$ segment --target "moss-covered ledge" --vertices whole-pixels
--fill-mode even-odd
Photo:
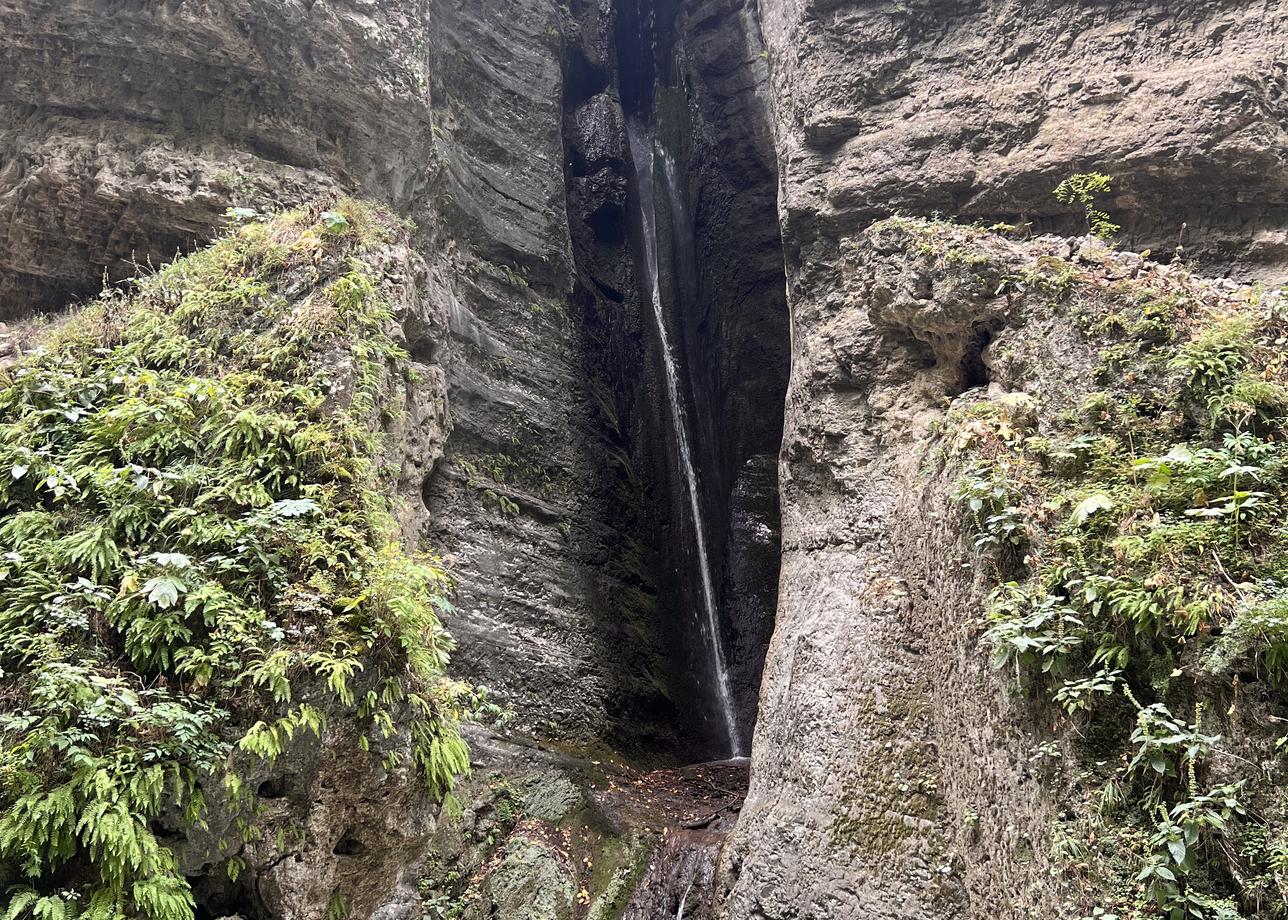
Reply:
[[[279,871],[269,885],[294,916],[318,918],[372,910],[402,867],[371,852],[357,869],[342,859],[378,843],[358,838],[373,818],[358,791],[319,774],[341,771],[389,804],[413,785],[442,798],[469,762],[456,725],[464,691],[442,673],[451,644],[437,621],[450,584],[438,561],[402,545],[391,495],[400,472],[383,461],[399,451],[382,436],[443,438],[444,430],[409,432],[408,405],[445,398],[443,387],[427,393],[403,346],[405,327],[426,328],[422,267],[399,220],[374,206],[344,201],[271,216],[237,212],[238,225],[210,247],[101,298],[47,334],[43,346],[0,372],[0,864],[9,867],[1,916],[191,919],[196,906],[189,875],[216,901],[206,911],[253,912],[257,895],[238,888],[238,876],[271,874],[287,854],[317,870],[299,887]]]
[[[977,591],[987,594],[974,629],[980,648],[1018,695],[1029,700],[1030,768],[1042,779],[1053,813],[1049,841],[1032,841],[1056,878],[1065,917],[1283,917],[1288,863],[1282,712],[1288,700],[1288,552],[1283,521],[1288,504],[1288,300],[1282,292],[1194,276],[1186,267],[1117,251],[1093,238],[1016,240],[983,228],[897,217],[876,225],[855,243],[856,260],[881,281],[870,288],[877,327],[906,353],[898,378],[920,397],[897,408],[915,412],[931,433],[917,460],[916,514],[941,514],[960,537]],[[964,840],[995,833],[1006,807],[984,802],[963,805]]]

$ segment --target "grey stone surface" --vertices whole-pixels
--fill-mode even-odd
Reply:
[[[276,208],[338,189],[382,199],[418,221],[418,245],[430,263],[432,295],[444,310],[450,335],[427,329],[410,342],[414,361],[449,373],[455,434],[446,448],[415,446],[398,462],[408,534],[451,556],[461,593],[450,625],[459,642],[459,673],[493,685],[518,705],[529,728],[583,738],[605,733],[619,681],[604,676],[604,632],[613,633],[612,582],[600,585],[600,572],[623,538],[621,515],[606,505],[603,470],[612,466],[586,375],[579,318],[567,306],[572,258],[564,174],[563,73],[571,49],[603,64],[611,55],[611,15],[586,15],[583,35],[557,0],[526,0],[514,5],[450,0],[210,0],[156,4],[8,0],[0,9],[0,317],[59,307],[74,297],[92,294],[105,276],[119,280],[210,239],[229,205]],[[622,139],[600,122],[613,119],[612,103],[600,103],[588,125],[592,157],[607,158]],[[620,221],[625,190],[611,182],[586,192]],[[626,665],[640,686],[649,684],[643,665]]]
[[[782,457],[783,561],[778,618],[766,665],[749,798],[723,862],[726,917],[1015,917],[1052,910],[1042,861],[1049,808],[1022,758],[1024,714],[1012,712],[982,666],[963,618],[981,606],[947,519],[943,484],[928,489],[917,477],[928,424],[964,383],[953,378],[975,323],[1000,308],[988,296],[943,289],[948,279],[917,276],[872,238],[848,248],[872,220],[898,209],[1017,220],[1076,234],[1081,226],[1050,194],[1073,171],[1099,169],[1116,177],[1116,193],[1106,204],[1128,242],[1168,253],[1180,242],[1210,270],[1281,279],[1285,269],[1285,9],[1276,2],[1209,2],[1104,4],[980,2],[870,4],[845,0],[760,0],[759,11],[769,62],[793,346],[793,368]],[[1046,389],[1077,388],[1082,361],[1065,364],[1039,360]],[[987,837],[972,853],[961,815],[985,802]],[[915,371],[916,361],[934,355],[938,371]]]
[[[761,20],[770,54],[785,233],[798,253],[812,239],[850,235],[858,223],[896,210],[987,217],[1025,215],[1041,230],[1081,233],[1077,220],[1051,197],[1050,190],[1071,172],[1098,169],[1119,180],[1110,208],[1138,245],[1170,253],[1188,221],[1185,243],[1211,266],[1271,274],[1288,259],[1284,233],[1288,186],[1285,146],[1288,10],[1274,0],[1137,0],[1118,4],[965,0],[876,4],[846,0],[760,0]]]
[[[430,131],[424,40],[427,4],[376,0],[325,2],[246,0],[118,4],[95,0],[6,0],[0,9],[0,315],[23,315],[29,308],[61,307],[69,297],[94,293],[105,272],[114,280],[136,274],[136,266],[159,265],[210,238],[228,205],[295,204],[337,184],[405,206],[417,193]]]

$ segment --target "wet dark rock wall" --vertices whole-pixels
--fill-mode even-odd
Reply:
[[[619,4],[616,26],[622,115],[653,135],[675,160],[682,214],[661,215],[661,286],[668,327],[677,350],[717,590],[726,652],[743,735],[748,741],[754,720],[763,653],[772,627],[776,596],[778,523],[776,466],[788,362],[787,313],[776,214],[776,176],[763,83],[765,67],[752,5],[738,2],[692,4],[627,1]],[[692,614],[702,609],[685,502],[665,414],[650,420],[658,435],[642,439],[661,448],[642,458],[654,480],[669,483],[669,512],[655,527],[680,605]],[[690,639],[689,667],[700,674],[711,669],[701,642]],[[664,411],[662,392],[649,398],[655,414]],[[659,358],[653,354],[651,374],[657,379]]]
[[[777,221],[777,170],[769,124],[768,73],[753,2],[746,0],[683,3],[680,20],[682,83],[688,88],[692,143],[688,157],[698,273],[697,308],[684,315],[685,340],[698,416],[703,422],[704,467],[723,565],[721,604],[726,618],[726,649],[743,732],[749,746],[757,710],[761,671],[776,612],[779,557],[778,455],[782,438],[782,409],[787,385],[790,337],[781,243]]]

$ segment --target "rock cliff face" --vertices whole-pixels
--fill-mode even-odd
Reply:
[[[1279,281],[1288,263],[1288,12],[1275,0],[1094,3],[1004,0],[329,0],[0,0],[0,321],[54,309],[210,240],[228,207],[272,208],[345,191],[383,200],[417,223],[412,244],[426,263],[420,314],[403,325],[409,351],[441,398],[410,406],[412,426],[431,431],[393,458],[406,538],[444,553],[457,581],[454,673],[490,687],[516,712],[505,733],[477,732],[480,776],[463,791],[464,825],[412,821],[404,866],[380,868],[388,920],[419,910],[413,876],[425,870],[438,909],[469,895],[469,917],[539,908],[552,916],[612,916],[641,876],[670,910],[669,863],[647,867],[656,813],[606,806],[594,761],[624,750],[648,762],[726,753],[714,727],[692,535],[641,254],[640,177],[627,143],[628,123],[675,160],[672,210],[660,231],[662,312],[676,344],[741,732],[756,724],[749,796],[720,864],[718,914],[740,919],[1019,917],[1057,903],[1046,846],[1057,805],[1029,760],[1039,713],[1013,699],[988,668],[972,623],[987,592],[949,505],[950,481],[923,477],[934,423],[968,391],[1077,388],[1090,359],[1070,327],[1027,314],[1022,334],[1013,304],[918,262],[917,239],[868,226],[894,212],[949,214],[1080,237],[1084,221],[1050,195],[1069,173],[1096,169],[1116,179],[1104,206],[1123,227],[1121,244],[1196,260],[1203,271]],[[997,355],[1040,332],[1052,350],[1001,380]],[[978,256],[1019,272],[1042,254],[992,250]],[[604,860],[612,875],[597,877],[576,859]],[[702,837],[704,877],[719,835]]]
[[[10,320],[53,309],[209,241],[224,224],[226,207],[267,210],[344,191],[384,200],[416,222],[415,244],[426,263],[422,309],[404,328],[412,359],[448,397],[409,406],[408,423],[436,431],[388,459],[397,477],[404,537],[444,554],[457,582],[455,611],[443,617],[457,642],[454,672],[492,687],[527,737],[625,748],[652,760],[717,749],[704,707],[689,704],[706,688],[687,668],[701,642],[687,592],[693,578],[663,415],[655,334],[642,322],[640,281],[629,246],[623,95],[652,92],[617,56],[645,33],[624,31],[613,4],[414,2],[207,2],[51,4],[18,0],[0,5],[0,197],[6,217],[0,241],[0,317]],[[689,325],[693,394],[714,434],[702,462],[721,589],[734,615],[727,639],[740,648],[736,679],[748,734],[772,612],[777,553],[777,485],[771,467],[780,431],[786,350],[769,141],[764,119],[746,120],[767,65],[745,46],[748,4],[703,9],[694,26],[693,65],[663,61],[672,84],[682,71],[703,93],[700,107],[677,96],[695,224],[689,250],[701,239],[700,282],[675,322]],[[248,907],[233,889],[202,888],[203,911],[285,909],[325,886],[332,854],[324,854],[311,882],[308,858],[253,873],[283,878],[281,891]],[[489,775],[569,783],[567,765],[480,736]],[[410,815],[402,862],[382,863],[362,895],[421,863],[425,815]],[[630,859],[639,859],[630,819],[603,834]],[[409,909],[409,876],[391,889],[390,917]],[[466,789],[466,809],[492,809],[487,785]],[[521,858],[508,905],[525,891]],[[26,331],[5,338],[6,353],[23,348]],[[669,9],[659,29],[671,34],[680,11]],[[541,843],[527,823],[517,848]],[[356,850],[341,861],[346,872],[363,864]],[[580,881],[563,861],[560,887]],[[580,815],[579,806],[552,814],[556,823]],[[722,158],[752,138],[740,161]]]
[[[928,420],[945,400],[989,379],[981,364],[961,361],[973,342],[989,342],[992,305],[982,301],[964,310],[927,278],[913,284],[898,267],[882,267],[880,238],[847,248],[873,218],[899,209],[1031,222],[1038,228],[1074,229],[1076,218],[1060,215],[1050,190],[1069,173],[1094,167],[1115,176],[1117,193],[1108,205],[1132,242],[1170,253],[1178,244],[1211,269],[1283,278],[1284,11],[1275,3],[1125,4],[906,3],[892,8],[860,3],[762,0],[760,15],[771,66],[783,236],[793,328],[793,369],[782,458],[783,567],[777,624],[766,667],[749,797],[727,857],[729,917],[901,917],[1008,916],[1053,903],[1042,881],[1050,809],[1025,766],[1022,724],[981,667],[965,611],[981,609],[947,523],[942,497],[921,505],[919,471]],[[985,787],[987,801],[1008,803],[990,821],[982,856],[968,848],[979,813],[962,792]],[[917,318],[882,313],[876,290],[907,286]],[[1043,361],[1043,373],[1054,381],[1061,371]]]
[[[1,5],[0,90],[0,208],[6,226],[0,244],[0,317],[63,305],[70,297],[93,293],[104,277],[127,278],[144,266],[162,264],[210,237],[227,205],[287,205],[338,184],[406,207],[419,192],[429,133],[424,3],[366,2],[343,3],[177,2],[162,3],[16,2]]]
[[[980,217],[1024,215],[1042,229],[1078,231],[1049,193],[1070,172],[1097,168],[1119,178],[1114,206],[1133,238],[1168,254],[1180,241],[1210,265],[1254,271],[1284,260],[1283,232],[1285,79],[1284,10],[1275,2],[1137,2],[1109,5],[1054,2],[908,2],[890,8],[842,0],[763,0],[760,15],[771,58],[786,235],[795,248],[815,238],[849,236],[854,224],[899,209]]]
[[[682,636],[658,620],[655,549],[634,508],[644,502],[619,460],[640,448],[616,442],[597,386],[633,390],[644,346],[642,330],[624,307],[599,325],[585,323],[583,300],[573,298],[573,251],[566,201],[583,185],[565,177],[565,70],[580,93],[593,68],[616,80],[612,8],[571,12],[558,2],[531,2],[514,11],[497,4],[356,2],[106,4],[89,0],[72,4],[12,2],[0,7],[3,127],[0,131],[0,206],[6,216],[0,250],[0,317],[14,318],[65,304],[109,279],[125,278],[206,241],[220,228],[226,207],[272,208],[345,189],[389,202],[418,222],[418,245],[430,265],[432,297],[449,318],[449,336],[428,330],[411,344],[416,358],[448,368],[454,432],[442,463],[437,454],[409,458],[403,474],[422,477],[424,539],[451,556],[460,588],[455,623],[460,674],[492,685],[519,709],[527,728],[580,741],[619,735],[634,746],[680,745],[664,700]],[[597,166],[622,139],[620,122],[587,126]],[[624,197],[595,231],[624,243]],[[625,274],[614,281],[618,296],[637,296]],[[594,341],[616,335],[615,353]],[[632,437],[647,441],[649,429],[643,422]],[[609,379],[596,381],[596,366],[608,366]],[[621,110],[610,91],[605,111]]]

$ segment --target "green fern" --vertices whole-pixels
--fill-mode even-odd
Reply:
[[[19,868],[29,883],[9,892],[0,919],[192,920],[194,899],[172,853],[150,829],[149,821],[176,810],[188,828],[205,821],[205,788],[221,785],[242,841],[256,839],[255,808],[239,770],[282,757],[303,734],[323,738],[335,712],[361,719],[370,738],[392,738],[396,724],[409,726],[427,786],[441,796],[469,763],[456,726],[458,689],[442,676],[450,643],[436,618],[451,584],[436,562],[403,554],[375,461],[381,452],[374,411],[399,383],[404,356],[388,333],[391,311],[363,254],[396,226],[392,218],[363,204],[340,202],[324,213],[317,207],[239,226],[226,238],[140,282],[132,294],[109,293],[58,332],[44,350],[0,372],[0,693],[12,702],[0,716],[0,862]],[[338,354],[351,361],[357,395],[349,405],[325,414]],[[287,297],[301,276],[316,282],[320,294],[300,303]]]

